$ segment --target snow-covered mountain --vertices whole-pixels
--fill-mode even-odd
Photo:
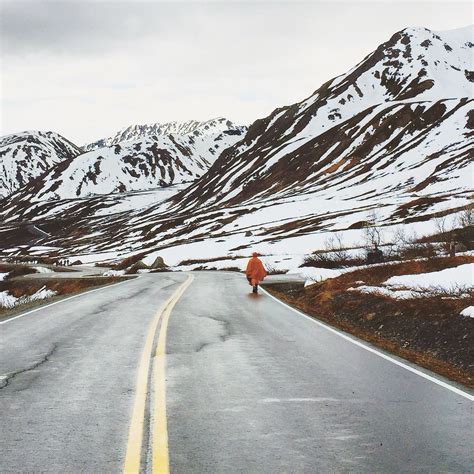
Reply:
[[[393,147],[395,142],[382,144],[389,134],[397,135],[397,141],[405,141],[403,137],[410,125],[405,118],[407,113],[416,119],[418,111],[430,111],[426,123],[417,126],[423,134],[430,134],[439,124],[435,119],[442,117],[451,107],[448,102],[434,106],[441,99],[454,99],[473,97],[474,75],[472,62],[474,27],[463,29],[439,33],[419,28],[409,28],[397,33],[347,73],[326,83],[307,99],[297,104],[274,111],[269,117],[255,122],[250,128],[242,144],[227,152],[210,172],[205,181],[201,181],[183,197],[195,206],[194,197],[201,203],[205,197],[212,203],[220,200],[237,202],[259,193],[273,196],[282,190],[295,185],[297,190],[300,185],[309,180],[317,184],[317,172],[308,177],[302,170],[305,159],[314,171],[333,157],[341,159],[349,154],[341,142],[344,137],[333,138],[341,129],[335,126],[350,120],[352,125],[367,134],[358,133],[358,147],[372,135],[378,143],[378,157],[383,156]],[[455,140],[461,140],[468,146],[471,137],[459,136],[452,130],[446,138],[446,145]],[[331,179],[341,171],[342,160],[330,175]],[[430,148],[424,148],[417,157],[421,158],[429,154]],[[382,119],[388,120],[387,129],[380,129]],[[421,103],[419,108],[408,108],[413,103]],[[360,153],[358,158],[365,159],[365,153]],[[459,130],[465,130],[466,119]],[[320,143],[323,138],[325,147]]]
[[[129,191],[136,191],[168,186],[193,181],[205,173],[222,150],[234,144],[242,138],[239,132],[228,131],[220,133],[196,136],[192,135],[171,135],[145,138],[97,149],[78,156],[73,160],[60,164],[30,186],[21,191],[27,195],[30,202],[39,200],[66,199],[97,194],[106,194]]]
[[[453,212],[468,204],[473,192],[474,120],[472,89],[472,43],[473,27],[436,33],[420,28],[410,28],[397,33],[347,73],[329,81],[303,102],[275,110],[270,116],[253,123],[243,139],[221,153],[208,172],[194,183],[164,202],[137,204],[144,198],[126,197],[137,206],[128,208],[123,201],[104,204],[95,197],[82,202],[40,201],[32,207],[28,201],[34,194],[15,195],[5,207],[2,215],[9,224],[2,236],[15,243],[15,220],[36,219],[54,236],[44,242],[58,247],[66,254],[100,254],[103,258],[143,251],[151,257],[160,253],[170,265],[186,258],[246,255],[252,249],[276,255],[310,252],[331,232],[344,231],[348,239],[361,239],[361,228],[373,212],[377,210],[379,222],[389,228],[409,221],[411,229],[425,231],[425,223],[439,212]]]
[[[24,131],[20,133],[8,135],[0,138],[0,199],[7,196],[44,173],[63,160],[69,160],[82,153],[81,149],[55,132]]]
[[[113,136],[105,138],[84,146],[84,149],[88,151],[107,146],[153,136],[170,135],[168,134],[179,135],[183,135],[192,134],[196,137],[207,135],[211,135],[232,131],[239,135],[243,134],[247,130],[245,126],[234,124],[231,120],[221,117],[205,121],[200,121],[192,120],[181,122],[174,121],[165,123],[158,123],[146,125],[133,125],[119,131]]]
[[[41,200],[81,198],[87,196],[97,194],[103,195],[112,193],[143,190],[174,185],[193,181],[205,173],[223,150],[233,145],[243,137],[246,128],[230,124],[227,130],[225,122],[220,122],[214,127],[203,126],[189,133],[184,134],[146,135],[142,138],[125,141],[106,147],[96,149],[59,163],[34,182],[18,191],[13,201],[26,205]]]

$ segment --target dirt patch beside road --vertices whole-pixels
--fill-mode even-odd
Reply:
[[[109,285],[130,279],[131,278],[109,277],[66,278],[57,279],[37,277],[39,278],[24,280],[18,279],[12,280],[0,281],[0,292],[8,291],[8,294],[16,298],[34,295],[37,292],[42,289],[54,291],[56,295],[50,298],[26,302],[10,308],[6,308],[0,307],[0,320],[4,319],[58,300],[87,291],[93,288]]]

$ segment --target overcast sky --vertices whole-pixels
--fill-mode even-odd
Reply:
[[[74,1],[44,1],[0,0],[1,12],[1,130],[0,135],[31,129],[56,131],[80,145],[108,135],[131,124],[193,119],[204,120],[218,116],[225,116],[239,123],[249,123],[268,114],[275,108],[302,100],[329,79],[346,71],[397,31],[408,26],[423,26],[435,30],[459,28],[472,23],[472,2],[351,1],[347,2],[246,1],[242,2]]]

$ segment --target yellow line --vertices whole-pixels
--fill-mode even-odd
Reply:
[[[166,382],[165,378],[166,368],[166,343],[168,322],[172,311],[175,305],[186,289],[192,282],[194,277],[189,275],[188,280],[181,286],[164,312],[158,341],[154,366],[154,408],[153,412],[154,420],[152,428],[152,472],[155,474],[169,474],[169,461],[168,438],[166,407]]]
[[[173,307],[179,298],[192,280],[189,275],[188,278],[159,309],[149,327],[144,348],[140,360],[137,378],[137,387],[131,421],[129,430],[127,448],[123,472],[129,474],[134,474],[140,472],[144,422],[149,370],[153,344],[156,332],[160,319],[168,310],[169,306]]]

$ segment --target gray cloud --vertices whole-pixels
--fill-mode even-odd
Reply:
[[[408,2],[393,1],[365,2],[228,2],[82,1],[1,1],[1,58],[2,134],[27,129],[53,129],[80,143],[113,133],[116,129],[130,124],[172,120],[207,119],[220,114],[242,122],[250,122],[271,112],[274,108],[301,100],[330,78],[347,70],[395,32],[407,26],[423,26],[440,30],[465,26],[471,14],[471,2]]]
[[[143,2],[42,1],[19,1],[2,2],[1,18],[2,54],[16,54],[48,52],[52,54],[59,53],[72,53],[99,54],[124,47],[131,40],[139,36],[143,38],[152,35],[165,34],[168,27],[165,11],[169,8],[166,4]]]
[[[243,40],[250,33],[253,40],[260,29],[260,39],[264,44],[266,39],[273,41],[276,35],[288,41],[299,41],[302,33],[311,29],[311,25],[318,30],[315,35],[344,28],[352,29],[358,19],[346,14],[372,10],[371,20],[378,21],[377,15],[403,14],[409,26],[411,16],[416,16],[417,10],[424,9],[428,19],[431,15],[429,2],[409,2],[404,0],[363,2],[354,0],[344,2],[300,1],[210,1],[206,2],[188,1],[112,0],[0,0],[2,54],[32,54],[37,53],[100,54],[124,48],[140,40],[181,36],[181,40],[199,40],[203,36],[211,37],[223,44],[231,45],[233,41]],[[432,3],[441,12],[444,6],[450,5],[450,10],[470,6],[469,2],[436,1]],[[377,25],[371,24],[372,29],[377,29]],[[408,12],[406,3],[411,4]],[[326,21],[331,16],[333,21]]]

